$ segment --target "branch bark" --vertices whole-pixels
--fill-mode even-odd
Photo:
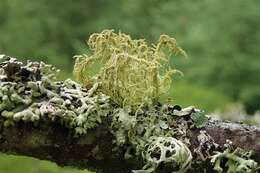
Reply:
[[[36,126],[32,123],[18,122],[14,126],[6,127],[2,126],[0,134],[0,148],[1,152],[34,157],[39,159],[48,160],[56,163],[61,166],[71,166],[98,170],[102,170],[106,172],[129,172],[133,169],[140,167],[140,163],[137,162],[133,163],[125,161],[120,154],[115,157],[111,157],[115,155],[113,149],[113,135],[108,130],[107,123],[101,125],[87,134],[78,138],[72,137],[68,129],[56,123],[48,124],[42,124]],[[223,146],[226,142],[228,140],[232,141],[234,146],[249,150],[255,151],[254,158],[257,162],[260,162],[260,128],[252,126],[214,120],[210,120],[203,129],[220,145]],[[191,139],[193,145],[192,148],[196,148],[198,144],[197,137],[199,134],[199,130],[194,130]]]

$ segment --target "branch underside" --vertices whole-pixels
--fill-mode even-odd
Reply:
[[[112,142],[112,136],[104,126],[100,126],[93,131],[89,131],[87,135],[82,136],[78,138],[73,137],[68,129],[56,123],[50,124],[44,124],[35,126],[33,123],[27,123],[21,122],[7,128],[2,128],[1,132],[0,147],[1,152],[10,154],[30,156],[43,160],[48,160],[56,163],[60,166],[71,166],[79,168],[98,169],[109,171],[112,167],[114,172],[115,171],[119,170],[124,172],[132,166],[124,163],[122,158],[118,157],[116,158],[112,158],[113,147]]]
[[[97,170],[102,170],[106,172],[131,172],[132,169],[140,168],[140,162],[126,162],[123,158],[119,151],[113,151],[113,135],[108,130],[105,123],[99,126],[99,127],[85,135],[78,138],[73,137],[67,128],[55,123],[43,124],[35,126],[33,123],[27,123],[21,122],[14,125],[15,126],[5,127],[2,126],[0,136],[0,148],[1,152],[34,157],[39,159],[52,161],[61,166],[72,166],[80,168],[91,168]],[[253,158],[258,162],[260,161],[260,128],[256,127],[232,123],[213,120],[209,120],[207,124],[203,129],[213,138],[216,143],[222,146],[229,140],[233,142],[233,145],[248,150],[255,150]],[[197,138],[198,134],[198,130],[194,130],[191,140],[192,148],[196,148],[198,144]]]

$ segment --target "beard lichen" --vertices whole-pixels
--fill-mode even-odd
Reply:
[[[103,93],[111,97],[112,100],[121,106],[131,106],[135,108],[141,107],[145,105],[152,105],[158,100],[159,96],[167,92],[170,87],[172,75],[178,71],[169,67],[169,57],[173,54],[181,53],[181,54],[186,55],[184,51],[178,46],[176,40],[166,35],[161,35],[157,45],[149,46],[144,39],[134,40],[128,35],[121,33],[116,34],[111,30],[104,30],[103,32],[94,34],[91,35],[88,41],[89,48],[94,53],[91,55],[82,55],[76,56],[76,60],[74,68],[74,73],[77,79],[83,82],[88,87],[93,81],[93,77],[97,78],[101,83],[101,89]],[[91,71],[97,71],[97,73],[91,75]]]

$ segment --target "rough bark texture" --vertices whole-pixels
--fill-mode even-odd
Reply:
[[[216,121],[209,121],[205,128],[208,134],[210,134],[212,137],[218,144],[223,145],[226,143],[226,140],[230,140],[236,147],[240,147],[247,150],[252,150],[255,152],[254,157],[258,163],[259,161],[260,163],[260,128],[255,126],[249,126],[244,124],[240,124],[228,122]]]
[[[43,160],[49,160],[54,162],[61,166],[72,166],[80,168],[85,168],[99,170],[104,170],[108,172],[126,172],[131,169],[132,165],[124,163],[122,158],[119,157],[115,158],[111,158],[112,154],[112,135],[107,130],[105,125],[102,125],[95,129],[95,131],[91,131],[86,135],[79,138],[72,137],[68,129],[58,124],[44,124],[35,126],[34,124],[21,122],[9,127],[1,129],[0,150],[5,153],[19,155],[31,156]]]
[[[0,134],[0,148],[1,152],[22,155],[31,156],[39,159],[48,160],[55,162],[61,166],[73,166],[81,168],[90,168],[107,172],[129,172],[134,168],[140,167],[140,163],[126,163],[123,158],[121,158],[119,153],[116,158],[110,156],[115,156],[114,154],[112,142],[113,136],[108,132],[106,127],[108,123],[104,123],[94,130],[89,132],[88,134],[78,138],[73,138],[70,134],[68,129],[58,124],[41,124],[36,126],[31,123],[20,122],[15,124],[15,126],[5,127],[2,126]],[[238,146],[244,149],[255,151],[254,158],[257,162],[260,162],[260,128],[258,127],[250,126],[239,124],[214,120],[210,120],[204,128],[219,145],[224,145],[227,139],[228,140],[232,141],[234,146]],[[196,148],[198,143],[197,140],[198,130],[194,130],[192,135],[191,142],[193,144],[192,148]]]

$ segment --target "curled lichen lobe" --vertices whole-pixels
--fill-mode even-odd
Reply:
[[[25,64],[13,58],[6,56],[0,56],[0,108],[1,118],[4,118],[6,126],[12,125],[16,122],[20,121],[31,122],[49,121],[61,123],[71,129],[76,134],[85,134],[87,130],[95,127],[102,122],[102,118],[106,116],[110,110],[109,103],[109,97],[97,91],[99,83],[97,83],[88,90],[83,88],[77,83],[69,79],[65,81],[55,81],[57,71],[53,66],[40,62],[31,62],[29,61]]]
[[[154,166],[155,168],[159,166],[162,166],[162,164],[166,164],[163,166],[171,167],[172,171],[177,172],[186,172],[189,168],[191,163],[192,157],[190,150],[188,148],[183,142],[172,137],[153,137],[151,143],[150,143],[147,151],[146,156],[148,163]]]
[[[158,100],[159,96],[167,92],[171,84],[171,76],[177,71],[169,67],[169,58],[172,53],[180,53],[185,54],[183,50],[178,46],[176,40],[166,35],[161,36],[157,45],[148,45],[145,40],[141,39],[137,40],[133,39],[128,35],[121,33],[116,34],[111,30],[105,30],[105,31],[91,35],[88,41],[89,48],[93,52],[92,55],[84,55],[76,56],[76,61],[74,69],[74,73],[77,79],[88,85],[92,82],[93,76],[98,78],[101,83],[102,92],[110,96],[112,100],[121,106],[131,106],[136,107],[144,105],[151,105]],[[95,70],[97,74],[90,74]]]
[[[224,171],[225,169],[227,173],[254,173],[259,171],[260,169],[258,163],[251,159],[250,158],[252,154],[252,152],[250,151],[246,151],[240,148],[238,148],[232,151],[231,149],[227,149],[223,152],[215,152],[215,153],[212,157],[211,162],[215,164],[214,169],[215,170],[219,173],[225,172]]]

